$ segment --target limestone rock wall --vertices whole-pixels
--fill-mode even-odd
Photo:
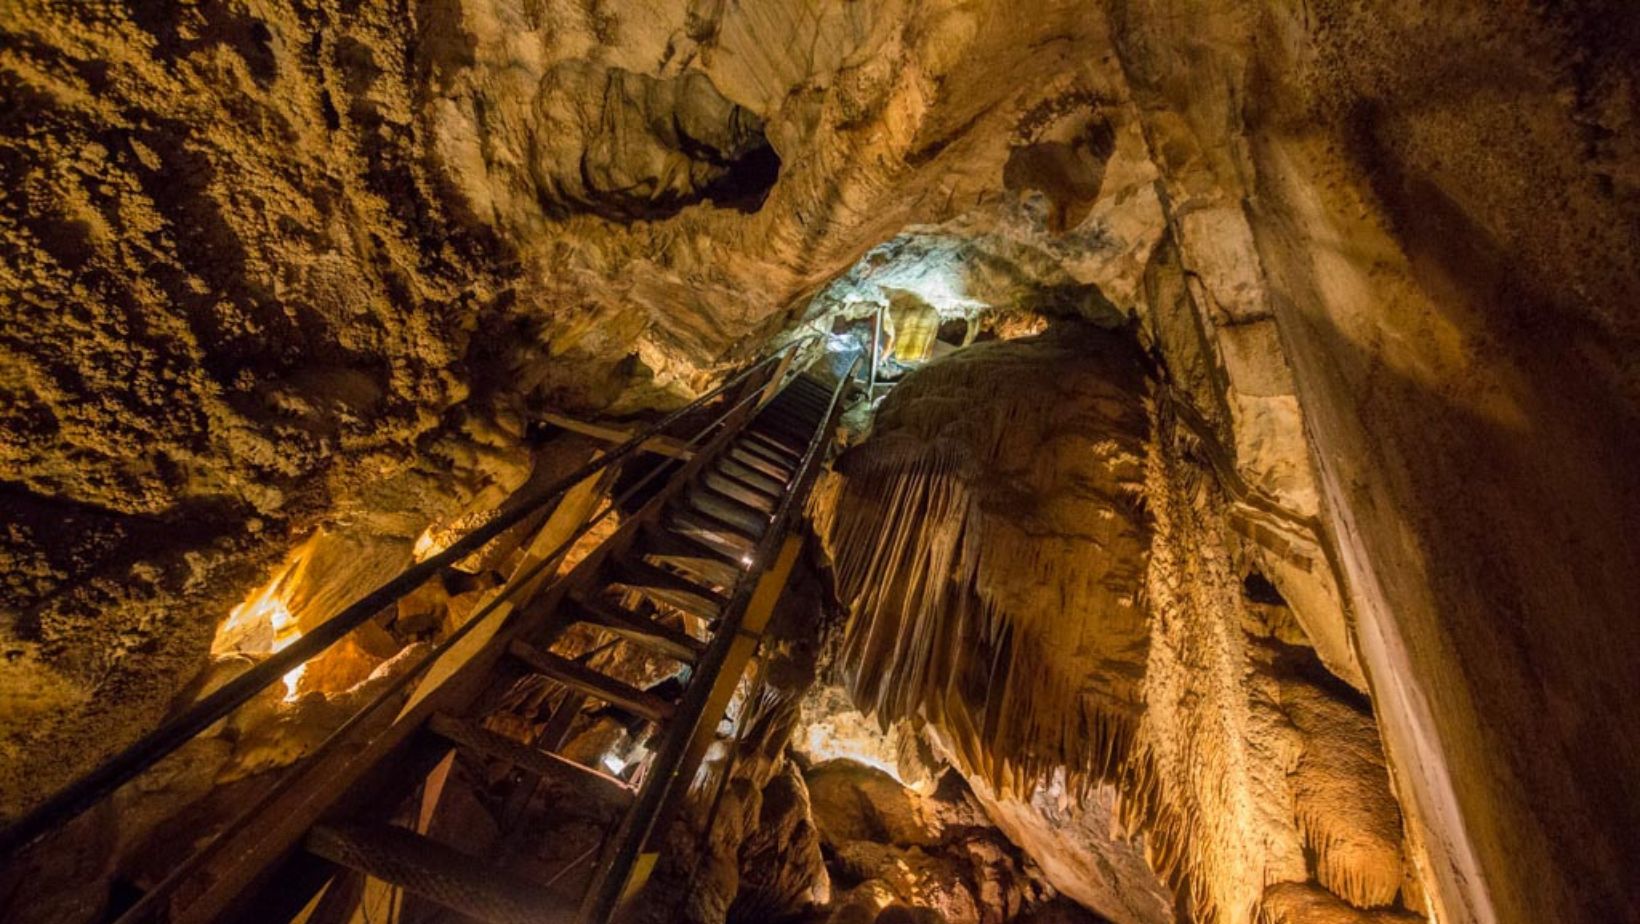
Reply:
[[[579,4],[517,0],[371,0],[62,4],[24,0],[0,11],[3,87],[0,234],[5,330],[0,335],[4,617],[2,805],[12,812],[152,725],[205,662],[215,625],[289,550],[321,526],[404,542],[528,478],[531,413],[541,408],[626,415],[679,402],[801,310],[803,298],[904,225],[962,214],[998,191],[1013,141],[1043,133],[1024,117],[1047,106],[1069,119],[1115,78],[1102,21],[1058,0],[1020,17],[1004,3]]]
[[[1635,381],[1637,197],[1632,65],[1640,37],[1635,10],[1618,4],[1526,5],[1197,3],[1142,0],[1110,4],[1120,55],[1160,173],[1195,315],[1215,322],[1239,448],[1249,428],[1239,395],[1290,394],[1315,453],[1315,485],[1346,581],[1352,635],[1432,886],[1430,900],[1443,921],[1621,920],[1637,915],[1634,896],[1622,890],[1640,803],[1619,785],[1640,763],[1632,730],[1640,620],[1624,577],[1636,571]],[[1256,374],[1279,348],[1286,384]]]
[[[1328,671],[1373,699],[1430,906],[1444,921],[1624,920],[1636,910],[1621,888],[1640,807],[1623,783],[1637,774],[1640,632],[1628,576],[1640,571],[1636,470],[1637,171],[1632,61],[1640,51],[1640,15],[1618,1],[1566,5],[1150,0],[891,0],[883,3],[505,0],[218,0],[71,4],[21,0],[0,13],[0,513],[0,698],[0,806],[12,812],[151,725],[205,664],[215,626],[293,547],[322,526],[401,544],[531,477],[531,412],[543,407],[624,415],[675,402],[806,311],[811,297],[878,245],[956,258],[986,305],[1129,322],[1152,354],[1216,484],[1234,573],[1259,572],[1288,605],[1277,638],[1306,638]],[[1284,889],[1281,919],[1333,913],[1325,895]]]

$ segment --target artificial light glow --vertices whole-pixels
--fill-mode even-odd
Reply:
[[[609,753],[604,755],[601,762],[607,771],[612,775],[618,776],[624,771],[626,764],[620,757],[613,753]]]
[[[284,563],[266,582],[232,610],[219,628],[212,646],[212,654],[223,655],[235,652],[261,656],[277,653],[288,647],[302,636],[290,604],[303,580],[321,534],[317,533],[292,551]],[[307,665],[301,663],[283,675],[286,702],[296,701],[299,684]]]
[[[272,633],[270,653],[277,653],[296,641],[302,635],[285,601],[275,593],[281,583],[276,579],[260,592],[235,608],[230,615],[224,628],[240,629],[266,624]],[[296,700],[298,684],[307,666],[304,662],[282,676],[286,691],[283,701],[290,702]]]
[[[450,544],[445,537],[435,537],[434,525],[429,525],[415,541],[412,552],[413,559],[419,563],[443,551]]]

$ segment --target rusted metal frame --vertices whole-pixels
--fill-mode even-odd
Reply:
[[[713,689],[713,683],[730,655],[758,580],[772,562],[783,541],[787,526],[818,472],[816,463],[827,440],[834,430],[841,407],[840,397],[861,361],[858,357],[834,387],[826,415],[811,437],[803,459],[793,476],[767,531],[754,550],[751,566],[723,611],[716,635],[698,664],[694,678],[686,690],[676,718],[668,726],[635,805],[605,849],[600,866],[580,909],[579,924],[602,924],[610,918],[625,893],[627,882],[651,833],[661,822],[661,810],[675,801],[674,790],[689,783],[694,771],[684,763]]]
[[[304,763],[292,769],[258,801],[118,919],[118,924],[156,920],[182,884],[203,874],[210,886],[179,920],[211,920],[241,894],[251,892],[268,871],[290,857],[303,833],[326,811],[345,801],[349,788],[357,788],[361,777],[403,746],[433,713],[468,703],[484,691],[477,681],[487,678],[510,640],[533,626],[531,618],[518,618],[496,633],[487,647],[464,665],[435,693],[424,698],[376,738],[343,751],[345,741],[359,732],[374,713],[406,691],[408,685],[482,623],[488,611],[480,611],[416,666],[393,681],[385,690],[328,737]],[[726,446],[749,417],[751,401],[745,397],[700,431],[701,436],[724,423],[730,424],[674,476],[663,491],[566,576],[545,588],[527,607],[538,618],[550,614],[572,586],[590,577],[612,551],[629,546],[646,512],[659,511],[689,477]],[[619,502],[612,505],[577,531],[560,549],[538,562],[531,572],[518,577],[519,587],[531,582]],[[252,825],[259,816],[273,816],[267,825]],[[210,859],[225,852],[231,855],[213,866]],[[201,901],[205,903],[201,914],[192,914]],[[311,780],[310,788],[297,786]],[[222,867],[212,876],[207,870]]]

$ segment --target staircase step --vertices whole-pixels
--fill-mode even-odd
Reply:
[[[693,557],[709,557],[740,571],[741,554],[705,542],[695,537],[678,532],[658,523],[644,526],[640,547],[645,555]]]
[[[711,471],[733,480],[750,488],[773,498],[777,498],[784,493],[784,484],[725,456],[720,456],[713,464]]]
[[[783,484],[791,480],[792,468],[781,466],[739,445],[733,445],[727,450],[726,455],[735,461],[765,476]]]
[[[754,548],[761,535],[761,530],[755,532],[747,529],[740,524],[715,515],[711,510],[706,510],[686,502],[681,502],[676,508],[680,514],[685,513],[695,521],[706,526],[721,532],[725,531],[743,539],[747,549]],[[745,557],[743,552],[732,556],[736,563],[745,564],[739,560]]]
[[[635,793],[633,788],[620,780],[555,754],[548,753],[482,727],[448,715],[436,714],[429,721],[430,730],[454,744],[488,758],[508,763],[535,775],[565,782],[605,803],[625,809],[633,800]]]
[[[772,404],[779,403],[799,404],[807,406],[823,407],[829,403],[830,393],[787,388]]]
[[[725,599],[714,590],[667,569],[639,560],[627,560],[619,563],[619,571],[614,583],[636,592],[657,603],[673,607],[707,620],[715,620],[720,614]]]
[[[514,640],[509,647],[509,652],[534,670],[592,697],[614,705],[652,721],[660,722],[669,718],[675,710],[674,704],[660,697],[610,677],[591,668],[548,651],[541,651],[521,641]]]
[[[755,438],[749,438],[746,434],[742,434],[735,444],[735,448],[754,453],[761,458],[785,469],[794,469],[798,462],[798,458],[788,453],[775,449],[762,440]]]
[[[800,460],[804,449],[795,446],[785,439],[758,429],[749,428],[742,432],[742,437],[773,451],[786,460],[793,462]]]
[[[571,603],[580,618],[672,659],[687,663],[694,663],[705,649],[705,644],[685,633],[633,612],[608,601],[589,596],[573,598]]]
[[[688,540],[703,544],[729,557],[732,561],[744,566],[755,551],[756,542],[726,526],[712,521],[688,511],[675,511],[666,525],[667,530]]]
[[[778,506],[778,498],[750,488],[730,478],[709,470],[701,473],[699,484],[701,488],[730,499],[767,515],[771,515]]]
[[[503,872],[492,863],[464,853],[402,828],[351,823],[315,827],[307,836],[306,849],[320,858],[397,886],[448,909],[493,924],[539,924],[544,921],[571,920],[576,907],[546,889]]]
[[[769,527],[769,515],[761,510],[699,486],[692,486],[685,495],[685,500],[690,507],[715,519],[736,527],[749,536],[760,537]]]
[[[725,596],[731,592],[744,572],[737,564],[732,564],[721,556],[704,550],[694,550],[684,553],[663,553],[645,550],[645,559],[654,564],[672,568],[682,572],[693,580],[712,586]]]
[[[794,445],[806,445],[808,438],[820,422],[821,411],[810,412],[802,409],[782,408],[774,408],[759,417],[751,425],[758,430],[778,436],[785,441]]]

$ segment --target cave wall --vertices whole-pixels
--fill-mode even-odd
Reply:
[[[1237,533],[1234,501],[1206,456],[1214,436],[1181,421],[1174,392],[1153,378],[1132,335],[1063,319],[1036,337],[976,344],[913,371],[882,401],[868,438],[847,453],[814,505],[850,616],[837,671],[858,706],[885,726],[907,722],[968,777],[1000,825],[1040,856],[1054,885],[1106,917],[1125,923],[1175,919],[1230,924],[1288,919],[1306,903],[1342,922],[1420,921],[1423,902],[1369,701],[1327,668],[1294,614],[1260,571],[1260,538]],[[1172,893],[1161,909],[1146,896]]]
[[[966,262],[989,262],[985,299],[1131,318],[1226,453],[1212,465],[1234,496],[1229,519],[1333,674],[1373,696],[1434,907],[1445,921],[1612,920],[1634,915],[1623,866],[1640,810],[1626,783],[1640,767],[1634,728],[1640,630],[1626,576],[1636,573],[1636,223],[1633,59],[1640,48],[1636,12],[1614,1],[1561,6],[1170,0],[724,4],[477,0],[60,4],[24,1],[1,7],[0,210],[0,438],[6,706],[0,800],[8,809],[33,799],[153,722],[203,663],[217,621],[318,525],[407,540],[492,489],[521,484],[532,464],[520,446],[532,407],[625,412],[678,401],[730,354],[762,339],[865,251],[910,229],[953,235]]]
[[[1552,9],[1513,4],[1495,6],[1122,2],[1110,4],[1126,71],[1155,153],[1187,270],[1204,283],[1199,309],[1249,303],[1290,362],[1333,539],[1347,575],[1355,644],[1372,689],[1399,787],[1428,856],[1432,904],[1444,921],[1621,920],[1636,914],[1635,897],[1622,888],[1639,804],[1622,783],[1636,768],[1634,663],[1640,632],[1625,576],[1636,571],[1635,375],[1636,205],[1632,71],[1637,35],[1634,9],[1599,3]],[[1240,228],[1241,245],[1231,250],[1202,238],[1217,225]]]
[[[1114,94],[1108,36],[1075,2],[1049,2],[1022,18],[1002,3],[595,4],[498,0],[195,1],[169,5],[9,3],[0,12],[4,40],[0,228],[5,315],[0,360],[5,645],[0,684],[7,702],[0,804],[13,812],[153,724],[204,665],[217,622],[319,527],[404,542],[528,478],[530,417],[539,409],[623,415],[678,403],[798,312],[806,296],[905,225],[963,214],[997,193],[1013,141],[1034,137],[1029,114]]]

